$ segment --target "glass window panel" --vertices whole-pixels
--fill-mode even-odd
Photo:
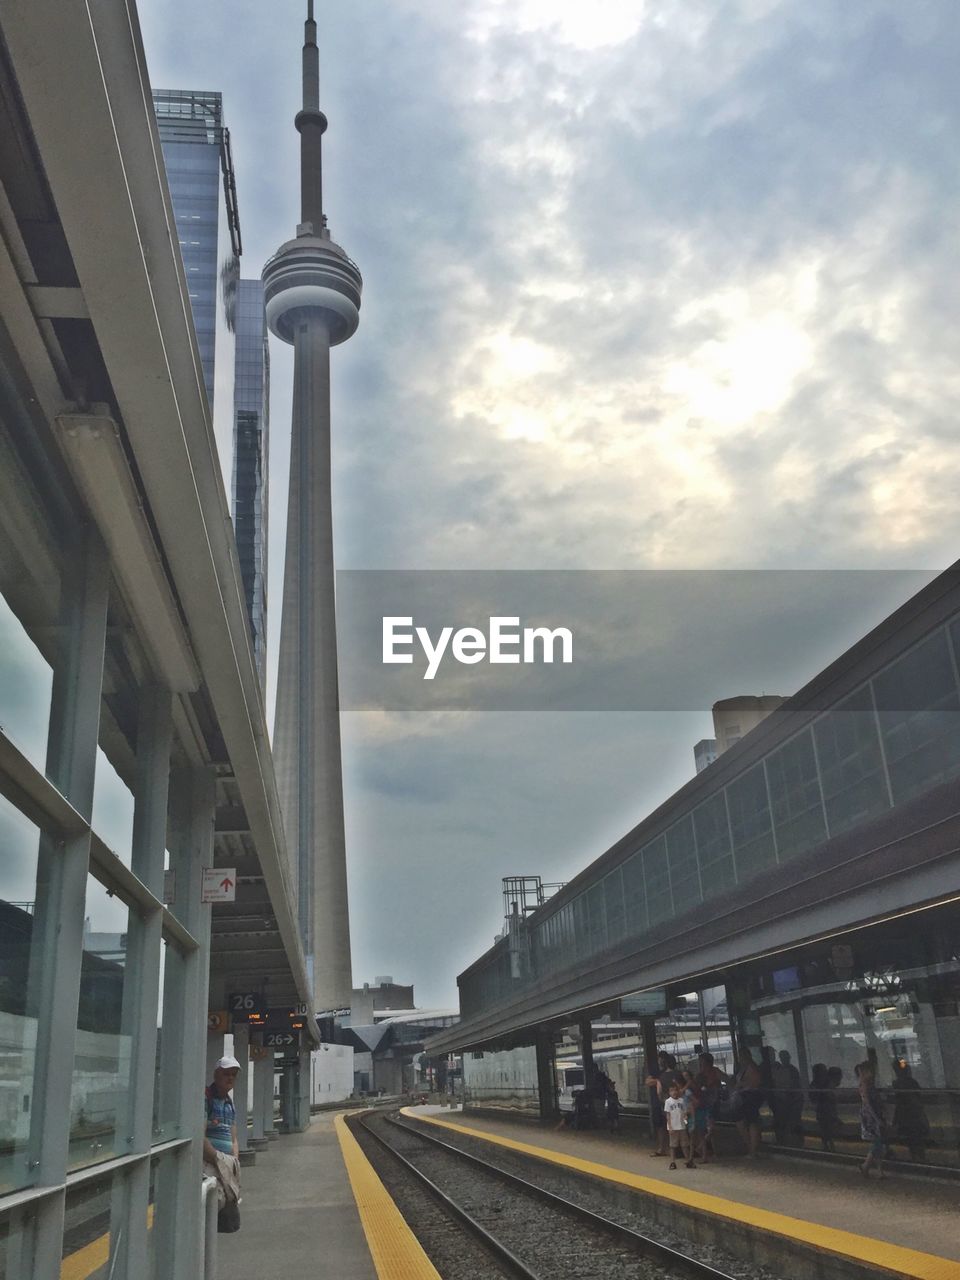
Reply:
[[[185,984],[185,969],[184,958],[176,946],[164,939],[164,952],[161,966],[160,999],[158,1007],[158,1030],[153,1112],[153,1142],[169,1141],[181,1136],[179,1121],[179,1099],[176,1091],[177,1071],[171,1067],[163,1068],[171,1055],[179,1052],[178,1036],[183,1025],[183,1015]],[[165,1038],[164,1028],[168,1029],[169,1035]]]
[[[611,946],[623,938],[625,931],[624,897],[621,870],[618,868],[603,879],[604,903],[608,942]]]
[[[726,787],[731,832],[733,841],[738,883],[742,883],[766,868],[776,864],[776,855],[764,773],[761,762]]]
[[[120,1131],[126,1114],[130,1074],[130,1036],[122,1033],[124,986],[129,918],[128,908],[90,875],[87,885],[76,1046],[71,1093],[70,1167],[77,1167],[127,1152],[126,1133]]]
[[[577,958],[583,958],[589,954],[589,929],[586,899],[585,894],[581,894],[572,902],[575,948]]]
[[[698,905],[702,898],[692,815],[688,814],[667,830],[666,837],[672,895],[675,910],[678,915]]]
[[[132,793],[122,781],[102,750],[98,748],[91,824],[96,833],[127,867],[131,866],[134,816],[134,799]]]
[[[5,600],[0,595],[0,725],[4,732],[38,769],[43,771],[45,766],[53,671],[34,644]]]
[[[671,893],[666,843],[665,837],[661,836],[643,848],[644,880],[649,923],[651,927],[664,920],[671,918],[674,914],[674,906]]]
[[[814,724],[814,734],[830,836],[836,835],[880,815],[890,808],[884,773],[878,731],[870,690],[866,686],[850,695]]]
[[[572,962],[575,957],[574,944],[573,905],[568,903],[563,908],[561,914],[562,944],[565,954],[565,960]]]
[[[708,899],[735,885],[736,881],[726,804],[724,793],[720,791],[695,809],[693,816],[703,898]]]
[[[778,855],[781,861],[821,843],[827,835],[812,735],[809,729],[766,758],[765,762],[775,825]]]
[[[643,933],[648,927],[642,857],[641,852],[636,852],[621,867],[626,918],[626,930],[629,935],[637,935]]]
[[[25,1280],[29,1272],[32,1251],[35,1240],[36,1210],[29,1207],[5,1213],[0,1219],[0,1280],[5,1280],[8,1276],[20,1280]]]
[[[945,631],[938,631],[874,678],[874,691],[894,803],[901,803],[960,772],[960,695]]]
[[[606,933],[604,913],[604,893],[602,884],[598,882],[589,889],[584,896],[586,904],[589,954],[593,954],[603,949],[606,945]]]
[[[39,829],[5,799],[0,796],[0,1194],[32,1183],[27,1152],[29,1139],[37,1031],[36,993],[39,989],[42,950],[36,919]]]

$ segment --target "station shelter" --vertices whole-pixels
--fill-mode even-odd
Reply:
[[[660,1047],[684,1055],[702,1046],[737,1065],[748,1051],[791,1102],[809,1134],[816,1135],[811,1083],[829,1073],[845,1131],[858,1134],[855,1067],[868,1061],[888,1101],[895,1150],[918,1163],[960,1167],[960,661],[960,565],[940,574],[542,904],[513,921],[513,927],[458,977],[462,1021],[428,1041],[427,1053],[463,1052],[465,1103],[554,1113],[557,1106],[557,1050],[575,1038],[583,1068],[593,1067],[597,1038],[612,1023],[635,1021],[634,1047],[620,1056],[601,1048],[604,1063],[625,1055],[641,1061],[627,1104],[644,1105],[646,1072]],[[694,1022],[678,1040],[678,1008],[705,998],[724,1008],[712,1027]]]

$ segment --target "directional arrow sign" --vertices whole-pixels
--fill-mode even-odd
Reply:
[[[202,879],[202,903],[235,902],[236,882],[236,873],[234,868],[204,868]]]
[[[276,1048],[284,1048],[294,1045],[298,1040],[298,1036],[291,1032],[269,1032],[264,1035],[264,1042],[266,1046]]]

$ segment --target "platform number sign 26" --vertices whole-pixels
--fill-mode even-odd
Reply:
[[[280,1048],[284,1048],[292,1046],[297,1043],[298,1037],[292,1032],[271,1032],[264,1035],[264,1042],[267,1047]]]
[[[228,996],[229,1009],[232,1014],[242,1016],[260,1011],[260,997],[255,993],[234,992]]]

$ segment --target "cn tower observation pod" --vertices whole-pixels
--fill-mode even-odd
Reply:
[[[284,243],[266,264],[263,271],[264,297],[267,322],[272,334],[292,345],[298,313],[321,314],[328,329],[330,346],[338,345],[352,336],[358,328],[362,285],[359,269],[342,248],[327,237],[308,234]]]

